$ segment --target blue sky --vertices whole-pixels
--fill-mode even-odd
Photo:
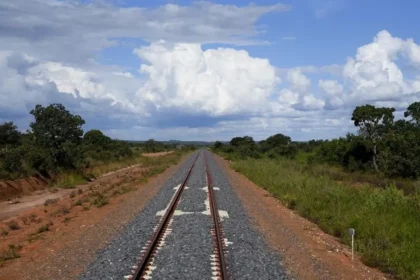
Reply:
[[[0,70],[3,74],[0,78],[0,121],[13,120],[24,131],[31,120],[27,112],[36,104],[62,103],[73,112],[82,115],[87,121],[86,129],[99,128],[112,137],[126,139],[228,140],[237,135],[250,135],[259,140],[279,132],[286,134],[297,140],[338,137],[356,131],[350,120],[351,111],[358,105],[369,103],[379,106],[391,106],[397,108],[397,115],[420,96],[420,43],[417,14],[420,5],[419,1],[337,0],[264,1],[242,1],[119,1],[18,0],[0,4],[0,41]],[[29,13],[31,18],[21,21]]]

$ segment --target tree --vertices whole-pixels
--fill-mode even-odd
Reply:
[[[419,140],[420,138],[420,128],[417,124],[403,120],[398,120],[393,124],[392,129],[384,138],[381,144],[382,150],[378,158],[379,162],[380,162],[384,172],[388,176],[393,177],[397,176],[402,177],[418,178],[420,175],[420,144]]]
[[[271,148],[278,147],[284,145],[289,145],[291,142],[291,138],[288,136],[287,136],[280,133],[268,137],[265,141],[265,143]]]
[[[112,142],[111,138],[105,135],[99,130],[94,129],[85,133],[85,135],[83,137],[83,141],[85,145],[91,145],[96,146],[102,148],[104,148]]]
[[[153,139],[148,139],[144,144],[144,148],[147,153],[153,153],[157,152],[162,151],[164,150],[165,146],[162,142],[157,141]]]
[[[214,144],[214,148],[217,149],[221,149],[223,147],[223,143],[219,141],[216,141]]]
[[[255,143],[252,137],[248,136],[243,136],[245,137],[234,137],[230,142],[231,145],[236,147],[246,145],[255,146]]]
[[[19,145],[21,137],[21,133],[17,130],[16,124],[15,126],[13,122],[5,122],[4,124],[0,125],[0,148],[5,147],[6,150],[9,146],[15,146]]]
[[[394,115],[393,117],[394,108],[386,108],[388,107],[377,108],[372,105],[366,105],[362,106],[357,106],[353,112],[352,116],[352,120],[355,126],[359,127],[360,133],[366,138],[370,140],[373,146],[373,164],[376,171],[380,171],[377,164],[377,145],[378,141],[382,139],[386,132],[388,127],[393,123]]]
[[[30,124],[33,133],[33,137],[36,144],[47,150],[51,157],[54,165],[59,167],[70,168],[76,167],[77,162],[82,158],[81,154],[80,146],[83,134],[82,126],[86,122],[78,115],[72,115],[62,104],[52,104],[46,107],[39,105],[29,112],[34,116],[35,121]]]
[[[411,121],[415,123],[419,126],[420,126],[420,102],[415,102],[410,105],[409,106],[405,112],[404,115],[407,119],[407,117],[411,117]]]

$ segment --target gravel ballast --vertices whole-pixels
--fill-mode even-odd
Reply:
[[[212,220],[206,211],[207,188],[205,169],[204,153],[207,153],[209,167],[213,180],[214,187],[221,189],[215,191],[219,210],[227,211],[229,217],[223,219],[223,227],[228,243],[228,251],[226,258],[229,272],[233,279],[288,279],[279,256],[269,249],[260,235],[251,227],[250,222],[239,200],[230,187],[227,179],[221,168],[216,164],[211,153],[202,149],[199,156],[171,222],[170,231],[154,260],[155,269],[152,274],[152,279],[211,279],[211,256],[214,244],[211,236]],[[153,233],[153,229],[158,223],[160,217],[155,213],[166,209],[175,191],[175,187],[181,184],[186,175],[198,152],[195,152],[180,168],[171,179],[166,182],[161,190],[139,214],[126,227],[109,245],[97,253],[97,258],[79,278],[84,280],[99,279],[122,279],[129,274],[131,266],[137,263],[140,252]]]

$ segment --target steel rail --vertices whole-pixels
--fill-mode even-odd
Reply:
[[[151,241],[141,261],[137,266],[136,270],[131,279],[136,280],[140,280],[147,271],[147,267],[156,250],[160,240],[162,237],[171,219],[179,201],[182,193],[194,167],[200,153],[199,151],[192,165],[189,170],[187,175],[185,179],[181,185],[178,189],[167,210],[165,214],[162,219],[160,224],[153,234]]]
[[[215,232],[215,237],[218,256],[218,260],[220,267],[220,272],[219,279],[224,280],[229,279],[224,253],[225,244],[221,225],[221,221],[219,215],[216,198],[213,187],[213,183],[208,164],[207,155],[208,153],[204,152],[205,158],[206,173],[207,179],[211,213],[213,220]]]

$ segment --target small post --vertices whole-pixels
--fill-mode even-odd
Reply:
[[[354,259],[354,241],[355,229],[353,228],[349,228],[349,233],[351,236],[351,241],[352,257],[352,262]]]

